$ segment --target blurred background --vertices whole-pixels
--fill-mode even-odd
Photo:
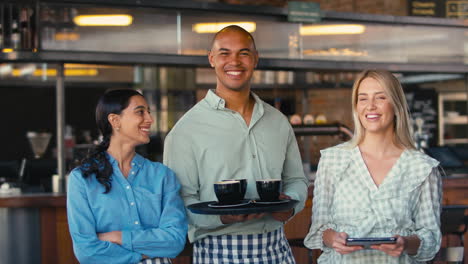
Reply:
[[[164,138],[180,117],[206,94],[207,90],[215,88],[216,78],[206,57],[215,32],[227,25],[236,24],[242,26],[254,36],[261,59],[252,80],[252,90],[291,120],[300,148],[305,171],[312,183],[320,155],[319,150],[349,140],[353,132],[351,112],[351,88],[357,73],[366,68],[380,68],[390,70],[401,81],[410,107],[415,139],[419,149],[440,160],[448,180],[454,179],[453,188],[461,192],[443,197],[446,204],[462,204],[468,201],[466,194],[468,168],[468,53],[467,0],[359,0],[303,1],[295,2],[283,0],[158,1],[18,0],[0,2],[0,107],[2,126],[0,130],[0,194],[11,195],[19,191],[23,193],[64,193],[66,175],[100,138],[94,121],[94,111],[98,97],[108,89],[125,88],[140,90],[147,99],[156,121],[151,128],[151,143],[140,147],[137,152],[154,161],[161,161]],[[59,253],[52,249],[33,250],[34,254],[13,253],[12,246],[5,245],[4,251],[21,263],[58,263]],[[38,225],[41,215],[37,211],[34,220],[27,220],[33,225]],[[66,228],[66,218],[61,222],[53,218],[52,222]],[[32,239],[31,248],[40,247],[41,241]],[[11,228],[16,220],[9,219],[2,222]],[[10,239],[10,235],[0,231],[0,235]],[[53,241],[67,240],[66,235]]]

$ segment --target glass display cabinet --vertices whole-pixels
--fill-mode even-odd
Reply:
[[[443,93],[439,94],[439,145],[462,144],[468,144],[468,110],[467,93],[459,92],[452,92],[450,93]]]

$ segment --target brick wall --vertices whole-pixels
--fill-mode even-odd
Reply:
[[[320,114],[325,115],[328,123],[333,123],[338,122],[343,124],[353,130],[353,124],[351,110],[351,88],[314,88],[314,84],[306,92],[307,112],[302,111],[303,105],[304,91],[300,89],[259,90],[253,91],[265,101],[272,101],[273,98],[282,98],[284,101],[290,99],[295,100],[295,105],[296,113],[303,117],[306,114],[310,114],[315,117]],[[303,158],[305,157],[305,153],[308,149],[311,164],[317,164],[320,157],[320,150],[344,142],[342,137],[337,136],[300,136],[296,138]]]
[[[322,114],[326,116],[328,123],[333,123],[338,122],[343,124],[353,130],[353,124],[351,110],[351,88],[325,88],[323,89],[311,89],[307,91],[308,114],[312,114],[315,118],[318,114]],[[317,164],[320,157],[320,153],[319,150],[336,145],[343,142],[343,139],[338,136],[306,136],[297,138],[303,158],[306,146],[309,145],[310,163],[313,164]],[[297,109],[302,109],[301,95],[297,94]],[[302,115],[307,114],[300,111],[297,111]],[[302,94],[302,90],[297,92]]]

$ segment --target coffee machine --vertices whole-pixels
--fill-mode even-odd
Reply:
[[[32,159],[23,158],[20,164],[18,179],[19,184],[25,189],[32,191],[43,191],[47,192],[51,191],[51,181],[52,175],[56,174],[57,170],[57,163],[55,159],[44,158],[44,155],[47,151],[52,135],[51,133],[45,132],[39,132],[29,131],[26,136],[30,144],[33,155]]]

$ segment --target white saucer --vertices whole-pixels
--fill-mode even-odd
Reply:
[[[283,199],[285,200],[269,201],[264,201],[258,200],[254,200],[253,203],[259,204],[266,205],[281,204],[286,203],[290,201],[289,199]]]

